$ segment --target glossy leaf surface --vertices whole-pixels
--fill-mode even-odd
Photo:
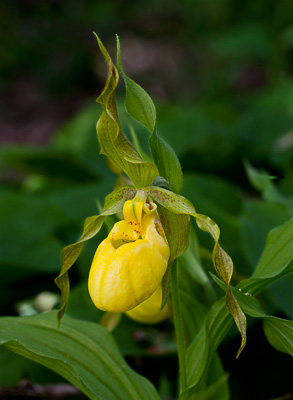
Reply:
[[[0,319],[0,344],[21,355],[45,366],[58,373],[78,388],[89,398],[93,400],[112,399],[134,399],[160,399],[151,383],[131,370],[124,360],[111,336],[106,329],[97,324],[76,320],[65,316],[62,326],[58,329],[56,321],[56,311],[29,317],[4,317]]]

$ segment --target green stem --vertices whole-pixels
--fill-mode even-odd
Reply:
[[[176,261],[175,263],[171,268],[171,289],[173,309],[174,320],[176,336],[178,352],[179,365],[180,387],[182,393],[187,387],[186,361],[185,354],[185,349],[184,332],[180,301],[180,297],[178,277],[178,265]]]

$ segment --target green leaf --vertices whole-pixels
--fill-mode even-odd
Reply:
[[[267,339],[272,346],[279,351],[289,354],[293,357],[293,321],[286,320],[275,317],[265,317],[263,323],[264,331]]]
[[[180,164],[176,154],[170,145],[163,140],[157,133],[156,128],[156,108],[151,98],[145,90],[131,79],[125,74],[122,66],[120,52],[120,45],[118,35],[117,37],[117,64],[125,82],[126,92],[125,107],[128,113],[148,129],[151,134],[149,142],[152,154],[161,176],[169,182],[171,188],[174,192],[179,193],[182,186],[182,172]]]
[[[199,385],[219,345],[231,327],[233,320],[225,305],[225,299],[223,298],[214,303],[207,315],[206,321],[197,335],[191,344],[188,348],[186,356],[187,358],[188,386],[191,387]]]
[[[222,248],[219,243],[220,230],[217,224],[207,216],[197,213],[190,201],[179,195],[162,188],[148,187],[143,189],[157,202],[168,210],[175,214],[187,214],[195,217],[198,227],[202,230],[209,233],[213,238],[215,242],[213,250],[213,264],[218,274],[226,286],[226,306],[229,311],[230,312],[241,335],[241,345],[237,355],[238,358],[246,343],[246,318],[232,292],[229,285],[233,274],[233,263],[230,257]]]
[[[293,258],[293,248],[292,244],[293,230],[293,218],[284,224],[270,231],[267,237],[266,245],[259,262],[252,276],[254,278],[269,278],[274,275],[275,275],[285,268]]]
[[[75,243],[67,246],[63,249],[61,257],[62,263],[60,275],[55,280],[56,285],[59,287],[62,295],[62,301],[60,309],[58,313],[58,320],[60,324],[61,319],[64,314],[70,291],[68,272],[79,256],[83,247],[84,242],[90,239],[98,233],[102,226],[105,218],[105,216],[114,214],[122,210],[124,202],[135,195],[136,192],[132,186],[124,186],[115,190],[105,198],[104,208],[101,215],[92,216],[85,219],[83,232],[79,240]]]
[[[208,334],[206,328],[206,324],[204,324],[191,344],[187,350],[186,357],[188,380],[187,378],[188,387],[192,387],[198,384],[205,371],[206,370],[209,358],[209,339]]]
[[[226,387],[229,376],[229,374],[225,374],[214,383],[205,389],[198,391],[197,387],[193,387],[188,389],[181,394],[179,398],[179,400],[203,400],[218,399],[220,398],[219,393],[220,392]]]
[[[253,187],[262,193],[264,199],[269,202],[284,204],[290,208],[292,208],[292,201],[289,200],[279,192],[277,188],[272,181],[275,177],[271,176],[265,172],[259,172],[256,168],[252,167],[248,161],[245,161],[244,164],[247,175]]]
[[[110,334],[102,327],[97,324],[75,320],[65,316],[61,329],[56,328],[56,311],[48,313],[30,317],[5,317],[0,319],[0,344],[19,354],[51,369],[62,376],[78,388],[89,398],[93,400],[102,399],[134,399],[160,399],[151,383],[131,370],[124,360]]]
[[[268,232],[272,229],[288,221],[292,215],[288,208],[281,204],[269,203],[262,200],[248,200],[250,201],[244,204],[244,211],[240,218],[242,246],[245,252],[245,256],[249,261],[251,268],[251,273],[253,272],[257,265],[264,248]]]
[[[96,36],[100,50],[104,56],[108,67],[108,77],[104,88],[97,100],[103,107],[103,112],[97,124],[97,132],[98,138],[101,148],[101,153],[109,157],[118,167],[124,171],[133,182],[137,188],[141,188],[151,183],[159,173],[155,164],[151,162],[144,162],[136,150],[123,133],[119,120],[116,104],[115,93],[119,78],[117,70],[113,64],[110,56],[97,35]]]
[[[293,272],[293,264],[289,263],[291,264],[286,267],[282,269],[277,273],[268,278],[249,278],[242,281],[237,285],[237,288],[245,291],[248,292],[253,295],[257,294],[259,292],[274,282],[286,275]]]
[[[283,276],[293,271],[293,267],[292,263],[293,257],[292,239],[293,235],[293,219],[290,219],[289,221],[271,230],[267,236],[266,245],[259,262],[251,278],[244,280],[237,285],[237,288],[248,292],[252,294],[255,294],[272,283],[279,279]]]
[[[234,295],[244,312],[249,315],[255,318],[261,318],[266,316],[265,312],[263,310],[260,302],[248,292],[244,292],[241,288],[235,288],[231,287],[231,291],[232,290]],[[211,274],[214,280],[221,286],[222,286],[220,280],[215,276]]]
[[[117,61],[118,67],[124,79],[126,88],[126,92],[125,105],[126,109],[132,117],[138,121],[142,124],[151,132],[155,129],[156,123],[156,109],[154,104],[151,98],[145,90],[126,75],[124,72],[121,61],[119,37],[117,35]]]
[[[175,193],[179,193],[181,191],[183,178],[181,166],[177,156],[175,152],[171,146],[163,139],[159,136],[155,130],[151,135],[149,141],[152,154],[155,162],[158,167],[160,175],[166,179],[169,183],[171,188]]]

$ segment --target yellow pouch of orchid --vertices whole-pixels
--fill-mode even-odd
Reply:
[[[135,199],[126,201],[123,208],[123,213],[125,220],[116,223],[107,237],[99,246],[94,257],[90,271],[88,284],[90,296],[96,307],[104,311],[117,312],[125,312],[135,307],[150,297],[158,288],[166,270],[170,253],[169,246],[165,236],[156,211],[155,203],[148,204],[144,201],[139,201]]]

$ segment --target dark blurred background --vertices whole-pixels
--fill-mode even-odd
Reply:
[[[142,1],[86,0],[5,0],[0,3],[0,145],[0,224],[0,258],[1,288],[0,311],[2,315],[21,315],[42,310],[37,296],[45,291],[59,296],[53,280],[60,268],[60,254],[62,247],[75,241],[80,233],[83,219],[98,212],[99,205],[114,186],[116,176],[108,169],[103,156],[98,156],[99,148],[95,133],[95,125],[102,108],[94,102],[106,80],[106,67],[92,31],[96,31],[115,61],[116,53],[116,33],[120,38],[123,62],[126,73],[147,90],[157,107],[159,133],[173,146],[180,159],[185,177],[183,193],[193,201],[197,209],[215,219],[221,227],[223,245],[233,257],[238,279],[249,276],[258,261],[269,230],[292,216],[293,173],[293,2],[289,0],[256,0],[252,1],[220,0]],[[265,339],[258,324],[253,324],[246,352],[235,365],[230,361],[237,349],[239,337],[226,342],[219,351],[231,376],[232,399],[273,399],[290,392],[291,379],[288,375],[289,358],[261,344]],[[86,280],[93,253],[99,241],[107,232],[103,229],[96,240],[88,244],[70,275],[73,290],[67,312],[77,318],[97,320],[99,314],[90,303],[86,289]],[[276,187],[287,200],[277,204],[261,196],[250,184],[243,165],[245,159],[276,177]],[[40,382],[46,381],[44,374],[5,353],[1,353],[0,385],[14,385],[23,377]],[[266,292],[267,310],[292,320],[292,279]],[[124,339],[116,337],[124,355],[133,356],[132,362],[139,372],[152,375],[147,363],[137,362],[137,353],[145,354],[138,345]],[[123,110],[124,89],[121,80],[118,91],[118,107],[125,132],[129,134],[129,120]],[[174,382],[174,356],[171,360],[158,361],[160,368],[167,371],[164,377]],[[147,152],[147,132],[132,121],[139,140]],[[120,333],[130,332],[129,322],[123,322]],[[203,235],[200,239],[209,249],[212,243]],[[262,368],[264,380],[254,381],[255,377]],[[257,367],[249,365],[259,351]]]

